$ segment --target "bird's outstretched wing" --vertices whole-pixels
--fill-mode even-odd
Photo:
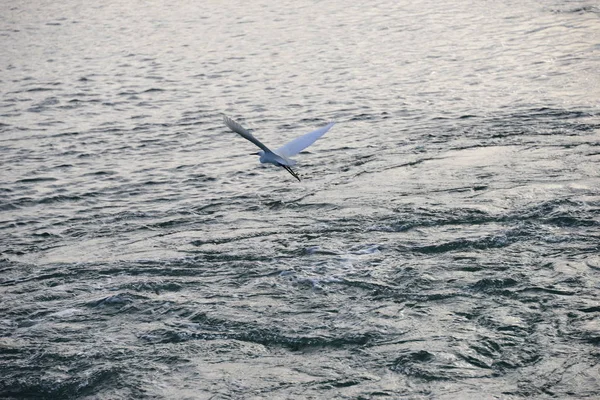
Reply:
[[[253,143],[260,148],[266,152],[271,152],[271,150],[257,139],[247,130],[235,121],[225,115],[223,118],[224,122],[233,132],[237,133],[244,138]]]
[[[307,147],[314,143],[318,139],[326,133],[335,123],[331,121],[331,123],[314,131],[297,138],[286,144],[275,151],[275,153],[284,157],[291,157],[299,153]]]

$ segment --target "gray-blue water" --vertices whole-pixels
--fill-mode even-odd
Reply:
[[[0,398],[63,399],[443,399],[598,398],[600,394],[600,9],[596,1],[335,1],[58,1],[2,1],[0,8]],[[333,120],[338,124],[297,159],[301,183],[281,169],[259,165],[255,147],[222,125],[223,113],[239,121],[267,144],[275,147]]]

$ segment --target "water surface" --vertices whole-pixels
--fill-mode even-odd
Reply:
[[[2,398],[198,398],[374,399],[595,398],[600,393],[599,340],[600,238],[599,7],[588,1],[431,2],[280,2],[186,1],[168,4],[113,0],[97,4],[73,1],[11,1],[0,4],[0,162],[0,357]],[[228,130],[222,123],[223,113],[241,122],[273,147],[334,120],[338,124],[305,153],[298,156],[301,184],[283,170],[260,166],[252,145]]]

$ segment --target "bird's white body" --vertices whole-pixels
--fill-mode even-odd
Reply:
[[[280,165],[292,166],[296,164],[296,161],[282,156],[274,152],[266,152],[262,150],[257,153],[260,156],[259,161],[264,164],[269,163],[276,165]]]
[[[260,156],[259,161],[264,164],[267,163],[282,167],[300,181],[299,177],[290,167],[297,163],[289,157],[296,155],[309,146],[326,133],[335,123],[333,122],[316,130],[295,139],[274,151],[271,150],[256,138],[247,130],[230,118],[224,116],[224,122],[230,129],[262,149],[257,154]]]

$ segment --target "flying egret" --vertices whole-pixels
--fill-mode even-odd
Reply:
[[[261,150],[256,154],[260,156],[259,162],[264,163],[270,163],[283,168],[287,171],[299,181],[299,176],[290,168],[297,163],[288,157],[296,155],[309,146],[326,133],[335,123],[332,122],[323,127],[295,139],[274,151],[271,150],[257,139],[247,130],[235,121],[224,115],[224,122],[231,130],[259,147]]]

